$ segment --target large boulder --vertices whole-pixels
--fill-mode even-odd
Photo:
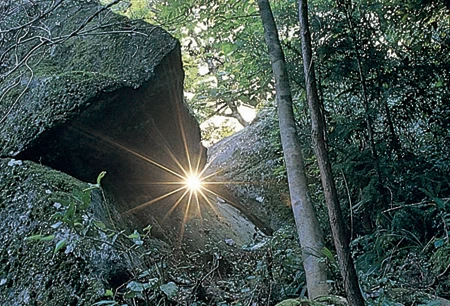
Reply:
[[[168,182],[182,184],[180,176],[191,168],[202,167],[205,161],[205,153],[200,143],[200,133],[197,123],[183,102],[183,74],[179,43],[164,30],[140,21],[131,21],[124,17],[113,14],[95,1],[22,1],[2,5],[7,17],[1,20],[1,28],[10,30],[4,33],[1,48],[3,61],[0,70],[1,89],[0,112],[0,156],[35,161],[66,173],[81,180],[92,182],[101,171],[108,171],[103,185],[116,203],[119,213],[130,218],[136,227],[154,224],[156,234],[170,237],[183,219],[183,205],[168,214],[181,193],[153,201],[181,186],[164,184]]]
[[[262,111],[250,125],[236,134],[222,140],[208,149],[210,162],[207,173],[217,173],[214,179],[224,183],[220,185],[216,185],[217,193],[224,194],[225,200],[245,214],[266,233],[270,233],[288,224],[294,224],[291,210],[285,170],[277,126],[276,115],[272,107]]]

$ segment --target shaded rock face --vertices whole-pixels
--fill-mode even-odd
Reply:
[[[60,42],[39,47],[39,61],[34,62],[32,57],[29,64],[34,75],[26,77],[27,67],[22,67],[7,77],[2,83],[3,89],[12,87],[1,102],[0,156],[26,160],[32,160],[62,171],[84,181],[94,182],[101,170],[109,172],[103,182],[106,190],[115,198],[118,205],[117,210],[124,216],[133,217],[136,227],[154,224],[157,233],[170,232],[181,219],[182,205],[168,216],[170,222],[161,222],[179,195],[175,194],[152,204],[136,207],[154,200],[182,185],[163,185],[162,182],[181,182],[179,175],[191,167],[203,167],[205,153],[200,143],[200,135],[197,123],[189,113],[183,102],[183,74],[179,43],[163,30],[142,22],[133,22],[102,9],[97,3],[90,1],[64,1],[39,21],[48,25],[54,41],[61,37]],[[27,13],[43,11],[51,7],[52,1],[41,1],[37,5],[45,6],[38,10],[35,4],[25,1],[21,5],[28,8]],[[14,19],[3,21],[2,28],[10,28],[24,23],[24,15]],[[31,27],[30,35],[45,35],[37,27]],[[34,45],[23,45],[21,53],[31,50]],[[21,80],[19,85],[12,86],[15,77]]]
[[[224,139],[207,150],[211,162],[208,169],[208,173],[220,172],[215,180],[226,182],[218,193],[223,194],[230,199],[228,202],[244,213],[268,235],[272,232],[287,224],[294,224],[291,210],[286,178],[283,173],[277,173],[278,169],[283,169],[283,157],[280,149],[281,145],[275,141],[278,139],[276,124],[276,115],[273,109],[261,111],[257,118],[247,127],[234,135]]]

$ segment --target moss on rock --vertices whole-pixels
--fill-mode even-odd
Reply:
[[[47,235],[56,233],[50,226],[56,222],[51,218],[58,210],[58,203],[71,197],[72,191],[86,188],[86,184],[59,172],[31,162],[11,159],[0,159],[0,244],[7,247],[0,248],[0,299],[4,305],[91,305],[102,297],[107,287],[107,281],[114,262],[120,265],[121,259],[113,249],[94,247],[94,242],[84,239],[63,227],[59,229],[53,241],[27,241],[26,238],[34,235]],[[54,254],[55,243],[62,239],[68,240],[66,248]]]
[[[51,42],[39,46],[39,40],[29,39],[29,43],[16,46],[15,53],[7,52],[9,44],[2,45],[6,55],[16,56],[27,53],[36,48],[31,54],[40,56],[31,58],[27,63],[15,68],[15,60],[9,63],[6,56],[0,72],[4,71],[7,76],[0,84],[0,90],[6,94],[0,101],[0,135],[0,156],[15,156],[25,149],[43,133],[51,128],[67,122],[96,101],[95,97],[102,93],[111,92],[120,88],[138,88],[155,76],[155,69],[164,58],[178,46],[178,42],[164,30],[141,21],[132,21],[102,9],[96,1],[83,1],[65,1],[45,17],[30,24],[28,36],[50,36]],[[25,10],[17,9],[17,16],[11,16],[2,20],[0,26],[6,30],[23,22]],[[24,7],[30,6],[30,11],[40,9],[45,12],[50,2],[43,1],[36,4],[24,3]],[[39,22],[44,23],[50,31],[41,33],[38,26]],[[89,22],[85,22],[92,16],[97,16]],[[15,72],[9,74],[8,69]],[[14,44],[15,40],[8,42]]]

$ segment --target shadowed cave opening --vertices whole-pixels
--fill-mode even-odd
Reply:
[[[18,159],[32,160],[61,171],[86,182],[94,182],[101,171],[108,171],[102,183],[106,191],[112,194],[118,205],[117,209],[119,213],[123,213],[173,190],[179,186],[161,184],[165,182],[181,182],[180,178],[170,171],[183,175],[183,169],[197,168],[202,169],[206,162],[206,149],[201,145],[200,132],[197,123],[183,102],[183,72],[180,59],[173,51],[155,70],[155,76],[138,88],[124,88],[108,93],[103,93],[92,99],[90,105],[69,122],[60,125],[44,133],[32,145],[17,156]],[[152,223],[156,223],[165,217],[180,194],[175,194],[133,212],[134,217],[144,226]],[[177,209],[168,217],[177,223],[183,218]],[[158,222],[164,230],[173,230],[173,222]]]

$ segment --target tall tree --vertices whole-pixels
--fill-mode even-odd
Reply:
[[[308,189],[307,179],[305,174],[304,165],[300,144],[297,137],[292,104],[292,98],[288,75],[283,51],[281,47],[277,29],[271,9],[268,0],[258,0],[259,11],[263,25],[265,40],[268,48],[275,81],[280,133],[287,173],[291,202],[303,256],[303,262],[306,278],[308,294],[311,299],[329,293],[329,286],[326,281],[327,277],[325,264],[317,259],[324,246],[323,237],[314,208],[312,204]]]
[[[303,66],[304,66],[305,84],[307,95],[307,99],[311,115],[312,135],[313,146],[320,170],[322,184],[329,215],[330,224],[337,253],[340,271],[344,281],[344,287],[346,291],[348,300],[350,305],[359,306],[364,305],[364,300],[360,291],[356,272],[349,248],[350,239],[345,226],[329,159],[325,136],[324,121],[315,78],[314,65],[312,57],[311,35],[309,31],[308,12],[307,0],[299,0],[299,18],[301,31]]]

